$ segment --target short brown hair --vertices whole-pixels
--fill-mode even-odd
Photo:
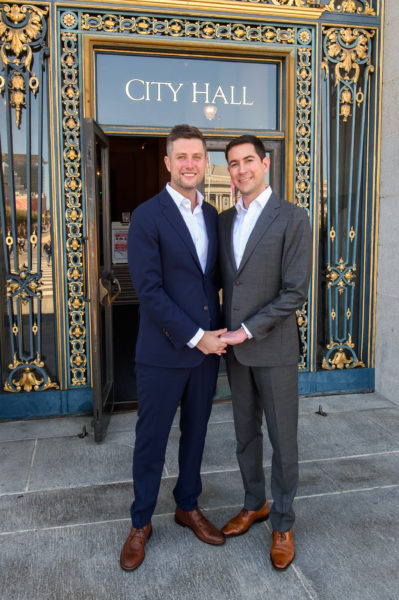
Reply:
[[[262,142],[260,139],[253,135],[247,134],[241,136],[230,141],[226,147],[225,152],[225,157],[228,162],[228,154],[231,148],[235,146],[248,143],[253,145],[257,154],[260,158],[262,160],[266,157],[266,152]]]
[[[166,150],[168,155],[170,154],[172,147],[173,142],[178,139],[182,138],[189,139],[196,138],[201,140],[206,154],[206,144],[203,136],[200,130],[193,126],[186,124],[180,124],[174,126],[167,137],[166,144]]]

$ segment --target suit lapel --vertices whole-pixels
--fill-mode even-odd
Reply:
[[[228,260],[230,260],[231,266],[234,272],[237,270],[235,261],[233,241],[233,232],[234,220],[237,213],[235,206],[227,211],[226,218],[225,226],[223,232],[224,236],[223,243],[223,248],[226,248],[226,252],[228,256]]]
[[[262,237],[278,215],[280,208],[280,200],[273,192],[265,207],[261,213],[250,236],[246,245],[242,259],[237,272],[238,273],[242,270],[256,247]],[[234,261],[234,254],[233,259]]]
[[[202,271],[195,246],[189,231],[180,212],[172,198],[165,188],[160,195],[160,199],[161,209],[165,217],[169,222],[187,246],[193,258],[201,271]]]

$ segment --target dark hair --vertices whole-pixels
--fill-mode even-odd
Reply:
[[[262,160],[266,157],[266,152],[262,142],[260,139],[253,135],[247,134],[241,136],[230,141],[226,147],[225,152],[225,157],[228,162],[228,154],[231,149],[236,146],[248,143],[253,145],[257,154],[260,158]]]
[[[168,155],[170,154],[172,147],[173,142],[178,139],[184,138],[185,139],[191,139],[195,138],[201,140],[206,154],[206,144],[203,136],[201,132],[197,127],[191,126],[187,124],[180,124],[174,126],[167,137],[166,144],[166,150]]]

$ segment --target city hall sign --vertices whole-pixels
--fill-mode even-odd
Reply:
[[[249,61],[205,59],[178,56],[174,57],[150,56],[97,51],[95,64],[96,98],[96,120],[103,125],[169,127],[177,123],[186,122],[204,128],[277,130],[278,83],[280,76],[280,65],[278,61]]]

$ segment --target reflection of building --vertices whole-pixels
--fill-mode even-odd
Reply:
[[[16,195],[21,197],[26,196],[28,187],[28,180],[32,196],[35,195],[37,199],[38,185],[38,178],[39,174],[38,169],[39,159],[38,155],[31,155],[31,159],[29,164],[27,164],[27,156],[24,154],[13,154],[13,168],[14,174],[13,183]],[[10,179],[9,174],[9,166],[10,162],[8,158],[8,154],[3,153],[2,156],[3,178],[3,182],[5,189],[5,195],[8,196]],[[46,164],[44,160],[42,164]]]
[[[15,42],[4,54],[0,70],[3,98],[10,98],[9,111],[0,106],[1,150],[13,145],[6,133],[19,127],[28,147],[30,137],[25,135],[28,122],[38,131],[49,131],[53,161],[43,171],[52,188],[52,198],[42,202],[41,228],[25,219],[26,256],[20,269],[17,245],[21,197],[40,198],[39,144],[14,155],[12,202],[8,154],[3,154],[1,191],[6,228],[0,274],[2,312],[9,315],[0,337],[1,369],[0,418],[91,411],[98,381],[106,381],[107,349],[116,349],[115,369],[121,369],[113,382],[124,381],[131,365],[125,366],[124,356],[131,355],[137,317],[137,300],[132,289],[119,295],[112,305],[115,324],[120,323],[103,354],[104,314],[95,299],[107,249],[111,249],[111,223],[156,192],[168,180],[163,161],[168,124],[140,121],[147,95],[153,99],[152,116],[156,115],[162,98],[181,98],[180,79],[168,83],[141,77],[141,92],[131,104],[128,124],[119,125],[114,88],[108,94],[106,74],[97,75],[95,56],[113,54],[113,64],[118,65],[117,54],[152,58],[161,74],[164,57],[201,61],[202,68],[221,59],[234,65],[236,80],[219,82],[207,79],[217,111],[214,119],[205,119],[201,108],[205,136],[220,153],[227,140],[246,131],[258,133],[273,153],[271,177],[286,197],[308,212],[314,233],[314,271],[308,304],[297,314],[302,353],[300,367],[301,392],[308,394],[373,390],[375,370],[379,384],[392,393],[397,375],[394,362],[399,341],[392,314],[398,310],[395,271],[397,241],[390,228],[397,220],[395,167],[397,128],[395,117],[396,45],[398,3],[393,0],[331,0],[322,2],[275,0],[228,0],[210,7],[205,18],[202,0],[173,0],[167,9],[158,1],[113,2],[111,9],[101,0],[57,3],[52,0],[44,5],[13,4],[11,12],[0,7],[0,43],[4,46],[9,35]],[[254,97],[245,78],[250,64],[275,64],[276,129],[268,130],[245,128],[246,111]],[[43,271],[39,254],[51,221],[54,254],[53,277],[45,283],[57,293],[56,318],[43,331],[40,310]],[[381,223],[378,292],[376,263],[378,215],[382,32],[385,13],[387,17],[385,111],[383,115],[383,141]],[[221,211],[234,202],[228,172],[214,160],[204,184],[204,195]],[[111,97],[108,114],[115,115],[115,122],[101,121],[102,133],[84,119],[98,119],[96,97]],[[220,126],[219,118],[233,100],[240,117],[228,130]],[[171,101],[170,110],[176,119],[191,122],[193,102],[183,106]],[[29,312],[26,329],[6,303],[11,296]],[[197,83],[199,110],[206,98],[204,83]],[[117,264],[119,280],[129,281],[125,264]],[[247,85],[246,106],[237,91]],[[43,128],[37,117],[40,105],[43,109]],[[24,394],[36,394],[35,402],[24,400]],[[260,110],[266,107],[266,99],[259,99]],[[378,343],[374,360],[374,331]],[[129,381],[125,389],[134,390],[134,382]],[[51,73],[49,91],[44,80]],[[376,322],[376,296],[380,304]],[[27,113],[35,102],[36,112]]]
[[[208,167],[207,167],[204,184],[205,194],[205,199],[216,207],[219,213],[220,212],[229,208],[234,205],[233,191],[231,185],[230,177],[226,166],[212,164],[211,161]]]

